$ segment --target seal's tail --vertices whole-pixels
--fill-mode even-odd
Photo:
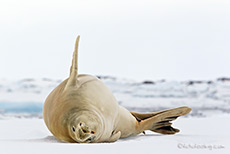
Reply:
[[[75,86],[77,84],[78,68],[78,49],[80,36],[78,35],[76,40],[75,47],[72,60],[72,64],[70,70],[70,75],[65,88],[66,90],[66,87],[73,86]]]
[[[180,129],[173,128],[171,125],[173,124],[170,122],[176,119],[180,116],[182,116],[188,114],[191,110],[191,108],[187,107],[180,107],[178,108],[170,109],[168,110],[164,110],[159,112],[149,113],[141,113],[131,112],[132,115],[137,119],[138,123],[138,128],[137,128],[139,132],[143,132],[146,130],[151,130],[151,131],[163,134],[174,134],[180,131],[178,130]]]

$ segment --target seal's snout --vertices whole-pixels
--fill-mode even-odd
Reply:
[[[88,126],[86,126],[84,122],[80,122],[78,126],[78,130],[80,139],[84,139],[84,137],[89,135],[90,134],[90,130]]]
[[[92,142],[95,138],[94,133],[95,135],[95,131],[91,130],[84,122],[80,122],[77,126],[76,131],[76,136],[78,141],[81,142]]]

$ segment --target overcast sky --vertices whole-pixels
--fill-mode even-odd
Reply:
[[[106,0],[40,0],[36,1],[30,0],[0,0],[0,78],[41,78],[45,77],[59,79],[64,79],[68,77],[76,36],[80,33],[79,62],[79,73],[84,73],[96,75],[112,75],[118,77],[139,80],[149,79],[154,80],[160,79],[177,80],[200,79],[213,79],[223,76],[230,76],[230,0],[116,0],[112,1]]]

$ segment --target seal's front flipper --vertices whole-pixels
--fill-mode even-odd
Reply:
[[[153,113],[139,113],[131,112],[132,115],[136,118],[138,122],[138,127],[137,125],[138,132],[142,132],[146,130],[150,130],[158,133],[165,134],[174,134],[178,132],[179,132],[179,130],[170,126],[173,124],[170,122],[176,119],[180,116],[182,116],[188,114],[191,110],[191,108],[187,107],[178,107],[180,108],[176,108]]]
[[[121,136],[121,132],[119,131],[116,133],[112,133],[111,137],[109,138],[108,142],[114,142],[118,140]]]

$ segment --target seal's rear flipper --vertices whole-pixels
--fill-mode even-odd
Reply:
[[[138,123],[138,131],[141,132],[145,131],[146,130],[150,130],[158,133],[165,134],[174,134],[178,132],[179,132],[179,130],[170,126],[173,124],[170,122],[176,119],[180,116],[182,116],[188,114],[191,110],[191,108],[187,107],[178,107],[180,108],[169,109],[171,110],[166,110],[158,112],[150,113],[141,113],[131,112],[132,115],[137,119]]]

